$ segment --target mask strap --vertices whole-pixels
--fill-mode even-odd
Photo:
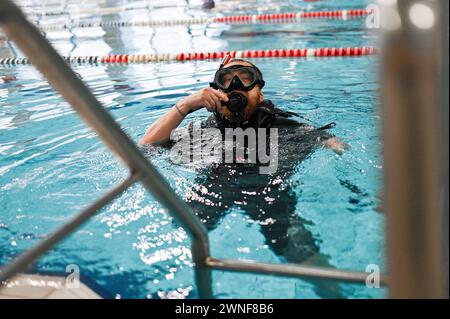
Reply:
[[[231,55],[230,54],[226,54],[221,63],[219,67],[219,69],[221,69],[227,64],[228,64],[231,58]]]
[[[219,67],[219,70],[223,68],[226,64],[228,64],[231,58],[231,56],[230,54],[226,54],[223,59]],[[215,89],[219,89],[219,88],[214,82],[210,82],[210,87],[214,88]]]

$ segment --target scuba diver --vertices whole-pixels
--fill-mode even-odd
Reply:
[[[173,133],[188,114],[204,108],[213,114],[201,123],[201,129],[214,128],[220,130],[223,141],[226,129],[272,129],[277,128],[278,161],[276,171],[269,174],[261,174],[258,169],[261,163],[226,163],[222,162],[202,167],[197,175],[194,186],[185,192],[184,198],[209,231],[216,228],[224,216],[234,208],[242,209],[252,221],[259,224],[266,243],[278,257],[292,263],[331,267],[326,256],[320,253],[317,241],[306,227],[309,222],[300,216],[296,208],[298,202],[296,193],[289,181],[299,163],[307,158],[319,147],[328,147],[339,155],[349,146],[326,131],[335,123],[319,127],[295,121],[297,114],[279,109],[269,100],[265,100],[262,90],[265,84],[261,70],[248,60],[224,58],[209,88],[202,89],[181,100],[164,115],[152,124],[140,142],[146,150],[144,145],[157,145],[173,148],[179,141],[182,134],[177,137]],[[343,298],[338,284],[317,279],[304,279],[312,284],[317,296],[324,298]],[[191,121],[186,127],[177,129],[192,136],[193,125]],[[266,147],[270,148],[269,143],[265,143]]]

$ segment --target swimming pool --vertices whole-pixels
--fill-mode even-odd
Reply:
[[[285,109],[296,111],[318,123],[337,122],[333,132],[353,147],[341,157],[325,149],[319,149],[311,157],[300,163],[291,177],[283,181],[295,194],[295,213],[308,221],[307,228],[332,265],[339,268],[364,270],[368,264],[377,264],[384,270],[384,218],[377,210],[380,189],[381,166],[376,71],[376,57],[351,58],[255,60],[265,75],[267,85],[264,90],[266,97]],[[0,171],[1,215],[0,226],[1,264],[7,263],[13,256],[31,246],[127,175],[127,171],[82,122],[65,102],[53,92],[31,66],[0,67],[0,76],[4,79],[0,86]],[[163,208],[139,186],[134,186],[39,262],[34,271],[64,272],[68,264],[78,264],[82,274],[97,283],[112,296],[127,298],[195,298],[197,294],[194,284],[189,240],[184,232],[175,226]],[[135,27],[116,29],[98,28],[51,32],[46,35],[63,55],[79,55],[119,53],[202,51],[283,48],[365,46],[374,39],[364,26],[364,20],[337,21],[321,20],[300,25],[184,26],[153,29]],[[148,126],[180,98],[209,84],[218,61],[198,61],[194,62],[133,65],[75,66],[75,71],[81,76],[112,115],[136,142],[140,139]],[[252,259],[267,262],[285,262],[266,244],[259,225],[246,214],[246,208],[233,206],[210,234],[212,254],[219,257]],[[318,298],[310,283],[300,280],[214,271],[214,291],[217,298]],[[189,166],[173,165],[168,159],[168,153],[162,151],[151,158],[181,197],[197,184],[198,171]],[[345,296],[353,298],[382,297],[385,291],[342,283],[341,288]],[[154,16],[184,17],[206,13],[181,7],[155,9]],[[106,20],[127,20],[142,17],[142,12],[135,10],[121,14],[104,16]],[[313,10],[340,8],[339,4],[324,1],[307,4],[297,3]],[[350,1],[347,8],[366,7],[363,1]],[[190,116],[187,120],[205,118],[207,114],[203,110]],[[15,52],[15,48],[2,43],[2,52]],[[56,17],[42,17],[46,21]]]

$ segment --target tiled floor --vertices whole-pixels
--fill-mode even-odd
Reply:
[[[101,297],[81,282],[77,286],[66,283],[66,278],[53,276],[31,275],[19,275],[8,281],[8,284],[0,289],[0,299],[70,299],[100,299]]]

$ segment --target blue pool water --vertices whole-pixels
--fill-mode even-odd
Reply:
[[[333,121],[338,124],[331,132],[352,146],[341,157],[326,149],[319,149],[296,166],[295,173],[282,182],[290,187],[295,198],[295,213],[307,222],[305,227],[312,235],[321,252],[333,267],[364,271],[369,264],[376,264],[384,271],[384,217],[378,210],[381,187],[381,165],[378,106],[377,59],[372,56],[352,58],[297,59],[259,59],[254,61],[266,76],[265,96],[284,109],[298,112],[317,123],[325,124]],[[0,264],[6,264],[19,253],[32,246],[127,176],[127,170],[76,115],[69,105],[56,94],[33,66],[0,66],[0,211]],[[175,225],[165,210],[139,185],[135,185],[39,261],[32,271],[41,272],[64,272],[68,264],[77,264],[84,275],[101,287],[112,297],[133,298],[196,298],[198,293],[194,284],[189,238],[183,230]],[[95,55],[126,53],[131,54],[225,50],[365,46],[373,44],[374,35],[365,28],[364,19],[344,21],[334,20],[310,21],[300,24],[226,26],[222,25],[160,28],[78,29],[50,32],[46,36],[63,55]],[[150,124],[163,114],[179,99],[208,85],[219,61],[95,66],[81,65],[73,67],[124,130],[137,142]],[[212,256],[248,259],[276,263],[287,262],[267,245],[258,222],[250,218],[246,211],[249,207],[235,205],[228,210],[210,236]],[[214,294],[219,298],[320,298],[311,283],[302,280],[214,271]],[[212,14],[199,9],[200,1],[192,3],[170,1],[163,3],[177,7],[128,10],[118,14],[32,17],[42,24],[80,20],[126,21],[153,18],[182,18]],[[169,161],[167,151],[152,155],[151,159],[181,197],[198,184],[199,172],[190,166],[176,165]],[[265,4],[271,11],[295,9],[316,10],[366,7],[366,1],[348,1],[290,2],[281,6],[271,1]],[[341,293],[348,298],[384,298],[385,291],[352,284],[340,284]],[[15,45],[0,38],[0,56],[23,56]],[[264,10],[264,5],[257,6],[258,2],[245,1],[246,8],[239,13],[251,14]],[[91,6],[140,5],[146,2],[105,1]],[[230,1],[223,1],[221,14],[236,14]],[[189,116],[185,122],[208,117],[205,110]],[[44,11],[54,8],[49,4]]]

